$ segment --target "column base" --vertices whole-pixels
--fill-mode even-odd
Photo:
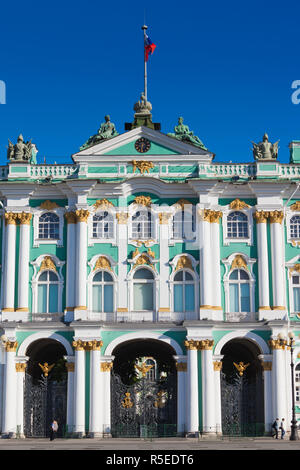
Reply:
[[[5,432],[1,434],[1,439],[16,439],[16,433],[14,432],[9,432],[7,433]]]
[[[196,438],[198,439],[200,435],[200,432],[198,431],[194,431],[196,432],[187,432],[185,435],[186,438]]]

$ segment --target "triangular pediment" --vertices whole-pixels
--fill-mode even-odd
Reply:
[[[76,162],[100,161],[111,157],[115,160],[119,157],[123,159],[127,157],[131,158],[135,156],[144,158],[151,157],[159,157],[168,159],[168,157],[191,156],[195,157],[200,160],[211,161],[214,155],[210,152],[194,145],[183,142],[155,130],[145,127],[139,127],[97,144],[72,155],[73,160]],[[140,152],[135,148],[136,141],[142,137],[146,139],[150,142],[150,146],[148,150],[144,152]]]

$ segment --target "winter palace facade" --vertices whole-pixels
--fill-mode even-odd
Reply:
[[[300,415],[300,141],[290,143],[290,163],[279,163],[277,144],[271,144],[266,136],[254,147],[248,163],[221,163],[214,161],[214,156],[180,119],[173,134],[162,133],[144,102],[139,102],[133,123],[126,124],[124,133],[119,134],[107,115],[98,133],[88,139],[69,164],[36,164],[36,147],[20,138],[15,145],[10,143],[7,164],[0,168],[1,223],[0,374],[0,424],[2,437],[47,436],[49,420],[57,417],[63,435],[100,437],[108,435],[137,436],[152,432],[157,435],[242,434],[268,433],[275,418],[285,418],[288,430],[292,417],[292,389],[290,332],[294,333],[294,385],[296,418]]]

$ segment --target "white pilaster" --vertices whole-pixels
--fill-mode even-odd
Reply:
[[[29,310],[28,298],[29,292],[29,261],[30,239],[30,221],[33,215],[29,213],[22,212],[22,214],[17,214],[20,221],[20,229],[19,252],[19,258],[18,281],[18,306],[17,311],[24,312],[28,312]]]
[[[216,433],[215,406],[215,384],[213,362],[212,350],[213,344],[213,340],[206,339],[200,342],[201,346],[202,374],[202,392],[203,414],[203,433],[208,434]]]
[[[75,393],[74,386],[75,356],[65,356],[66,361],[67,361],[66,365],[68,373],[67,384],[67,414],[66,418],[67,430],[68,435],[71,435],[74,431],[74,399]]]
[[[122,312],[128,312],[128,294],[127,271],[127,260],[128,256],[127,252],[128,244],[128,226],[127,228],[128,214],[125,212],[117,213],[117,230],[118,252],[118,282],[117,305],[117,310],[122,316]]]
[[[76,278],[75,285],[76,289],[75,293],[76,297],[76,310],[87,310],[87,303],[86,298],[87,294],[86,290],[87,272],[87,219],[89,215],[89,211],[81,209],[76,211],[77,222],[76,227]]]
[[[197,434],[199,431],[199,416],[198,375],[198,341],[189,340],[185,342],[187,349],[187,353],[188,358],[187,365],[187,392],[188,396],[187,405],[187,434]]]
[[[67,252],[66,275],[66,319],[73,319],[73,312],[76,305],[75,290],[75,280],[76,264],[75,266],[76,258],[75,254],[76,250],[76,216],[74,212],[67,212],[65,216],[67,223]]]
[[[75,349],[75,381],[74,393],[75,391],[74,400],[74,434],[82,438],[85,434],[85,354],[84,345],[81,340],[77,340],[72,343]]]
[[[211,293],[212,285],[211,258],[211,239],[210,228],[211,224],[208,220],[204,209],[204,215],[200,219],[200,284],[200,320],[204,315],[207,319],[207,310],[211,309],[212,303],[212,297]]]
[[[269,318],[270,312],[269,285],[269,270],[268,253],[267,230],[267,223],[268,213],[261,211],[257,211],[254,215],[256,220],[257,236],[258,266],[258,277],[259,299],[259,320]]]
[[[274,415],[272,399],[272,355],[260,355],[259,358],[262,362],[264,389],[264,404],[265,426],[265,432],[271,432],[271,426],[277,416]]]
[[[287,409],[286,405],[287,401],[286,380],[286,367],[285,346],[280,344],[280,341],[276,339],[272,341],[273,356],[272,371],[272,389],[273,415],[274,419],[277,418],[286,418],[287,414]]]
[[[111,368],[112,370],[114,356],[101,356],[100,370],[102,375],[101,380],[101,387],[102,393],[100,402],[102,403],[102,422],[103,436],[111,436]]]
[[[282,318],[282,317],[286,310],[285,291],[284,261],[284,249],[283,226],[282,222],[283,218],[283,211],[274,211],[270,213],[271,242],[272,264],[273,290],[273,311],[277,311],[277,317]]]
[[[5,221],[6,225],[5,229],[6,237],[5,244],[6,248],[5,252],[4,263],[3,276],[4,274],[3,283],[4,283],[3,298],[2,312],[12,312],[16,309],[14,307],[15,285],[15,273],[16,251],[16,226],[17,214],[10,212],[5,214]],[[3,314],[2,319],[3,321]]]
[[[165,317],[169,318],[170,312],[170,300],[169,277],[169,219],[171,214],[165,213],[160,213],[159,216],[160,240],[160,260],[159,295],[159,320],[164,320],[164,316]]]
[[[16,429],[17,437],[23,438],[25,437],[24,432],[24,389],[25,373],[27,365],[27,358],[16,357],[16,363],[15,365],[17,374],[16,385],[17,385],[16,390]]]
[[[187,356],[173,356],[176,361],[177,375],[177,435],[184,435],[186,428],[186,386],[187,364]]]
[[[215,396],[214,394],[215,402],[215,412],[216,432],[218,434],[222,434],[222,417],[221,394],[221,376],[222,364],[221,359],[222,361],[223,356],[214,356],[214,364],[213,362],[214,370],[214,380]]]
[[[211,211],[211,251],[211,255],[212,277],[211,282],[213,282],[212,300],[213,318],[215,320],[223,320],[223,310],[221,304],[221,285],[220,262],[220,237],[219,220],[221,216],[221,212],[217,211]]]
[[[102,416],[102,412],[101,408],[102,404],[100,400],[101,377],[100,372],[100,348],[102,344],[100,341],[94,340],[92,342],[91,361],[90,368],[91,366],[90,383],[90,416],[89,435],[92,437],[98,437],[102,435],[102,426],[101,420]]]
[[[5,345],[6,351],[6,360],[4,372],[4,404],[3,417],[2,434],[8,437],[12,438],[16,437],[16,415],[17,405],[16,401],[17,395],[16,388],[17,381],[15,363],[16,350],[17,346],[17,342],[8,340]]]

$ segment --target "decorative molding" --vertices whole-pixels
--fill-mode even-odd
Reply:
[[[176,271],[180,269],[184,269],[187,268],[192,270],[194,269],[193,266],[191,259],[186,255],[181,255],[177,262],[175,270]]]
[[[211,223],[219,223],[219,219],[222,218],[223,214],[221,211],[212,210],[208,209],[204,209],[202,213],[201,213],[203,220],[208,222]]]
[[[290,207],[291,210],[294,211],[300,211],[300,202],[299,200],[297,201],[293,204]]]
[[[64,214],[67,224],[76,224],[77,218],[76,220],[76,215],[74,211],[69,211]]]
[[[286,340],[272,339],[268,341],[270,348],[270,349],[275,350],[273,349],[278,350],[280,349],[285,350],[286,344],[287,346],[287,342]]]
[[[187,363],[185,362],[177,362],[176,365],[177,372],[186,372],[187,370]]]
[[[145,172],[150,173],[150,169],[152,169],[155,167],[154,163],[150,161],[138,160],[134,160],[130,162],[132,164],[133,168],[133,174],[134,172],[135,174],[137,167],[144,176],[144,174]]]
[[[118,222],[118,224],[127,224],[129,216],[129,214],[125,212],[117,212],[116,214],[116,218]]]
[[[47,270],[51,270],[56,272],[56,266],[53,260],[50,256],[45,256],[40,266],[39,272],[40,271]]]
[[[185,208],[183,207],[187,205],[191,206],[192,204],[191,202],[187,200],[182,198],[183,199],[180,199],[175,203],[172,205],[177,209],[181,208],[179,209],[183,210]]]
[[[111,207],[114,207],[113,203],[109,201],[105,198],[104,198],[96,201],[93,205],[93,206],[96,210],[100,208],[106,210]]]
[[[222,361],[213,361],[213,365],[214,371],[219,372],[222,370]]]
[[[79,222],[83,222],[87,223],[89,215],[89,211],[84,209],[80,209],[75,211],[76,217],[76,221]]]
[[[246,261],[242,255],[238,254],[237,254],[233,260],[231,264],[230,270],[243,268],[248,270],[247,262]]]
[[[136,196],[134,200],[134,203],[140,205],[147,207],[150,207],[152,203],[151,197],[150,196],[146,196],[142,195],[140,196]]]
[[[18,343],[17,341],[13,341],[9,340],[5,342],[5,348],[6,352],[16,352],[17,346],[18,348]]]
[[[257,224],[260,223],[267,223],[267,219],[269,218],[270,213],[267,211],[255,211],[253,215],[254,218]]]
[[[185,348],[191,350],[210,350],[213,348],[214,344],[214,340],[209,339],[206,339],[202,340],[187,340],[184,342]]]
[[[99,256],[99,257],[96,262],[94,268],[94,270],[99,269],[107,269],[112,270],[111,264],[109,260],[104,256]]]
[[[4,215],[5,221],[5,225],[16,225],[17,223],[18,214],[16,213],[10,212],[6,212]]]
[[[27,367],[27,363],[22,362],[20,363],[16,363],[15,366],[16,372],[20,373],[24,373],[25,372]]]
[[[272,369],[272,363],[271,361],[267,361],[265,362],[263,361],[261,362],[262,368],[265,371],[271,371]]]
[[[285,212],[276,210],[274,211],[270,211],[269,214],[270,219],[270,223],[279,223],[281,224],[284,217],[284,213]]]
[[[165,225],[169,223],[169,220],[172,216],[172,214],[164,212],[164,213],[162,212],[158,214],[159,222],[160,225]]]
[[[100,371],[103,372],[110,372],[113,366],[113,362],[101,362],[100,365]]]
[[[251,206],[249,205],[237,198],[229,204],[230,209],[239,210],[245,209],[246,208],[250,208]]]
[[[67,362],[66,361],[65,366],[68,372],[74,372],[75,370],[75,363],[73,362]]]
[[[56,205],[58,204],[54,202],[49,200],[45,200],[45,202],[44,200],[40,206],[41,209],[52,210],[55,208],[59,208],[60,206]]]
[[[148,265],[154,269],[154,267],[150,259],[149,254],[145,253],[142,253],[136,260],[134,266],[133,264],[133,268],[134,270],[137,266],[146,265],[144,264]]]
[[[30,225],[30,222],[32,218],[32,214],[27,212],[17,213],[17,217],[21,225]]]

